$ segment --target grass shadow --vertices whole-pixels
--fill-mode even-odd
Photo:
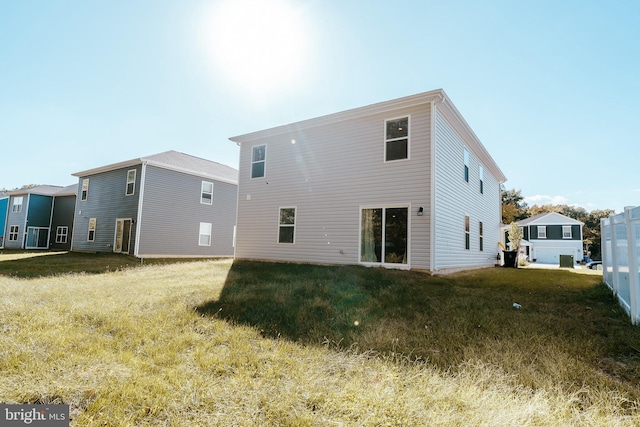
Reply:
[[[525,385],[535,387],[537,380],[556,368],[541,362],[551,351],[572,361],[578,361],[616,381],[625,382],[634,398],[640,401],[640,328],[634,327],[599,277],[557,270],[509,269],[497,268],[459,273],[449,276],[433,276],[425,273],[350,266],[328,266],[237,261],[232,265],[220,297],[196,307],[201,314],[255,327],[266,337],[279,337],[310,345],[333,343],[339,348],[353,347],[382,354],[401,354],[414,360],[424,360],[448,371],[474,358],[500,366],[507,372],[524,369],[519,377]],[[566,381],[578,383],[583,373],[580,367],[566,367]],[[513,308],[517,302],[522,308]]]

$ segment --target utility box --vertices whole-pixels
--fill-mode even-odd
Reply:
[[[560,267],[563,268],[574,268],[574,259],[573,255],[560,255],[559,258]]]

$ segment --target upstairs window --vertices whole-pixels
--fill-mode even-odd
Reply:
[[[261,178],[265,176],[266,156],[266,145],[261,145],[259,146],[254,146],[252,149],[251,177],[252,178]]]
[[[290,208],[280,208],[279,221],[278,239],[278,243],[284,243],[293,244],[295,239],[295,222],[296,210],[295,206]]]
[[[213,189],[214,185],[212,182],[202,181],[201,190],[201,199],[200,203],[203,204],[212,205],[213,199]]]
[[[89,183],[89,179],[87,178],[82,180],[81,199],[82,201],[86,201],[88,196]]]
[[[14,197],[13,202],[12,208],[12,212],[16,212],[17,213],[22,211],[23,200],[23,196],[17,196],[19,197]]]
[[[465,147],[464,152],[464,178],[465,182],[469,182],[469,161],[470,163],[469,156],[469,152]]]
[[[481,194],[483,194],[484,186],[484,170],[482,166],[480,166],[479,169],[479,176],[480,180],[479,185],[479,190]]]
[[[465,250],[470,250],[470,218],[469,216],[465,216]]]
[[[537,235],[538,239],[547,239],[546,226],[538,226],[537,229]]]
[[[572,239],[572,227],[570,226],[562,226],[563,238],[564,239]]]
[[[409,146],[408,148],[409,141],[408,137],[409,133],[409,117],[405,117],[401,118],[388,120],[385,123],[385,161],[390,161],[408,159]]]
[[[87,241],[90,242],[94,242],[95,240],[96,226],[96,218],[90,218],[89,221],[88,230]]]
[[[133,170],[129,170],[127,173],[126,195],[133,195],[135,191],[136,170],[134,168]]]

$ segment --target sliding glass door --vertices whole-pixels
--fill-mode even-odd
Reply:
[[[364,263],[393,264],[408,264],[408,207],[381,207],[379,208],[362,208],[361,213],[361,230],[360,261]]]

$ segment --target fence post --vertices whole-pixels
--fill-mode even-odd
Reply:
[[[625,207],[624,217],[627,236],[628,252],[629,279],[630,293],[630,314],[631,320],[634,325],[640,323],[640,311],[638,289],[638,260],[636,248],[636,243],[631,220],[631,207]]]

